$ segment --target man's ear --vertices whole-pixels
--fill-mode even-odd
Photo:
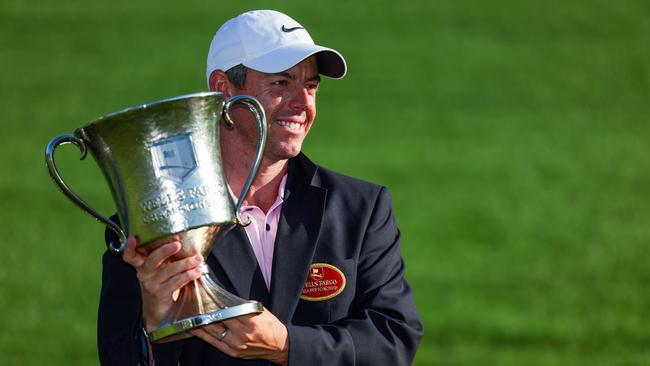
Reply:
[[[231,98],[233,94],[233,89],[231,84],[227,76],[224,72],[219,70],[216,70],[211,73],[209,81],[210,91],[215,91],[220,92],[224,94],[226,98]]]

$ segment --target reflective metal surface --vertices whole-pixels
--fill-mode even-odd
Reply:
[[[170,341],[181,339],[192,335],[188,331],[196,327],[252,313],[260,313],[263,308],[261,303],[254,301],[246,301],[224,290],[211,279],[207,265],[203,264],[203,276],[198,280],[192,282],[181,289],[173,313],[169,314],[169,319],[174,321],[165,321],[155,330],[150,333],[151,342]]]
[[[169,325],[161,327],[150,333],[150,338],[152,342],[159,342],[161,338],[167,341],[171,341],[185,338],[191,335],[188,330],[208,324],[225,320],[248,314],[262,312],[263,308],[262,304],[256,301],[252,301],[238,305],[187,318]]]
[[[157,239],[178,235],[181,240],[183,249],[173,257],[179,259],[200,253],[205,257],[214,243],[236,224],[244,225],[239,216],[239,209],[259,168],[266,142],[267,126],[263,108],[255,98],[244,96],[234,97],[227,101],[223,94],[210,92],[185,95],[135,107],[111,114],[76,130],[74,135],[61,135],[51,140],[45,151],[46,164],[52,179],[67,197],[81,208],[116,232],[121,242],[119,247],[110,247],[117,252],[123,251],[127,236],[138,235],[139,246],[152,250],[156,245],[149,245]],[[206,266],[202,278],[187,285],[182,289],[173,309],[161,324],[161,332],[153,331],[155,341],[164,341],[190,336],[187,327],[173,324],[187,324],[187,319],[199,318],[193,324],[217,318],[213,315],[200,318],[202,314],[215,314],[224,308],[233,309],[222,313],[237,316],[262,311],[259,307],[241,305],[251,303],[226,292],[211,280]],[[234,124],[229,114],[232,107],[238,104],[244,105],[254,114],[259,130],[259,135],[256,156],[238,202],[233,204],[223,172],[219,139],[219,123]],[[116,224],[86,203],[69,188],[57,170],[54,158],[56,147],[71,143],[79,148],[83,160],[88,150],[100,167],[109,185],[122,227]]]

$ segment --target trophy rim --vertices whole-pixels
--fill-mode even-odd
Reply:
[[[102,122],[118,115],[121,115],[127,113],[132,113],[136,111],[143,110],[164,104],[181,100],[196,98],[203,98],[218,95],[225,95],[221,92],[213,91],[206,91],[202,92],[192,93],[175,96],[141,104],[129,107],[104,115],[77,129],[78,130],[82,130],[87,128],[92,125]]]

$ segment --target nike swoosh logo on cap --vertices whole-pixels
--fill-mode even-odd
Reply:
[[[304,27],[299,26],[295,27],[287,28],[283,25],[281,29],[284,32],[292,32],[299,29],[304,29]]]

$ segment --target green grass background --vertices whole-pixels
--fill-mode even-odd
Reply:
[[[319,115],[304,150],[315,160],[330,168],[389,186],[393,194],[408,275],[426,331],[416,357],[415,365],[650,365],[650,140],[650,2],[643,0],[453,1],[206,1],[1,0],[0,17],[0,365],[96,365],[96,312],[100,282],[103,228],[71,204],[51,183],[43,162],[43,149],[50,139],[118,109],[171,96],[205,90],[204,63],[211,36],[223,21],[250,8],[271,8],[287,12],[306,26],[317,42],[337,48],[349,63],[349,75],[342,81],[325,80],[319,93]],[[62,148],[57,157],[63,173],[76,191],[105,213],[113,211],[107,188],[92,159],[79,163],[76,149]]]

